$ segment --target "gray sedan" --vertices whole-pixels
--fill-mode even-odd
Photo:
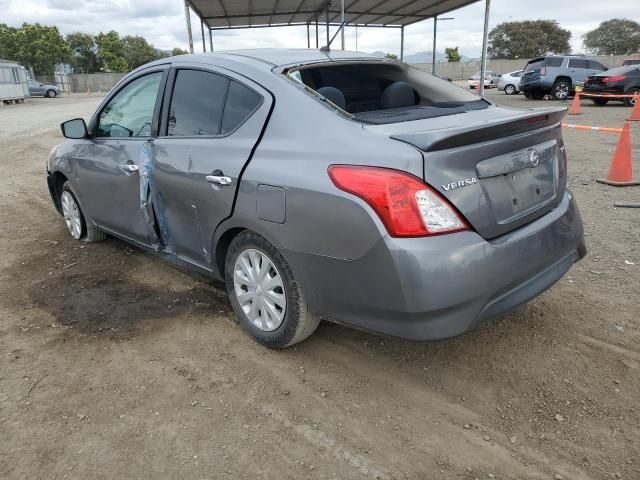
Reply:
[[[46,97],[53,98],[61,94],[61,90],[55,85],[45,84],[41,82],[29,79],[28,82],[28,87],[30,96],[42,96]]]
[[[197,271],[224,280],[239,323],[260,342],[271,347],[289,347],[312,334],[321,319],[414,340],[434,340],[455,336],[542,293],[586,253],[581,219],[574,199],[566,188],[566,156],[560,125],[565,109],[520,111],[499,107],[445,81],[401,63],[355,53],[306,50],[257,50],[173,57],[148,64],[127,75],[105,99],[87,125],[81,118],[61,124],[66,140],[53,151],[46,167],[50,194],[72,237],[87,242],[101,241],[109,234]]]

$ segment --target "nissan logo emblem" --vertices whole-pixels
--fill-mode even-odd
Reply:
[[[530,162],[532,166],[533,167],[537,167],[539,163],[539,155],[537,151],[531,151],[529,155]]]

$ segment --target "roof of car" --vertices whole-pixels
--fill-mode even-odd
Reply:
[[[328,52],[323,52],[317,49],[287,49],[266,48],[262,49],[249,49],[224,51],[187,55],[173,58],[193,59],[205,63],[215,63],[216,58],[224,58],[227,60],[235,60],[241,63],[251,62],[266,65],[270,68],[277,66],[310,63],[322,61],[351,60],[383,60],[383,58],[358,52],[335,50]]]

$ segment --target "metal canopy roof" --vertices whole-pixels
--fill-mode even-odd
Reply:
[[[187,0],[187,2],[209,29],[226,29],[289,25],[305,25],[317,20],[322,23],[326,22],[326,12],[328,7],[330,23],[341,22],[341,0]],[[347,24],[371,26],[404,26],[437,16],[479,1],[480,0],[345,0],[345,20]]]

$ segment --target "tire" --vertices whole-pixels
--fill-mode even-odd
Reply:
[[[540,89],[536,89],[531,92],[531,97],[536,100],[540,100],[544,98],[545,94],[545,92],[544,91]]]
[[[551,92],[555,99],[560,100],[566,100],[571,93],[572,88],[571,81],[563,78],[556,80],[552,87]]]
[[[48,98],[52,98],[56,97],[57,93],[53,90],[52,91],[51,89],[46,91],[45,96]]]
[[[87,222],[85,217],[82,211],[76,196],[71,187],[69,182],[65,182],[62,189],[59,199],[65,223],[70,234],[74,239],[83,241],[87,243],[92,243],[106,240],[107,234],[98,229],[92,221]]]
[[[516,89],[514,85],[509,84],[505,86],[504,90],[505,94],[509,95],[513,95],[517,93]]]
[[[598,98],[592,98],[592,100],[594,104],[599,106],[603,106],[607,104],[609,100],[608,99]]]
[[[261,236],[251,231],[245,231],[233,239],[227,252],[225,264],[225,280],[232,307],[239,322],[259,343],[271,348],[284,348],[303,341],[315,331],[321,320],[309,311],[302,288],[296,280],[290,267],[281,253]],[[261,273],[264,280],[255,282],[253,276]]]
[[[524,91],[523,94],[526,99],[532,99],[532,96],[530,91]]]
[[[626,106],[633,107],[635,104],[635,98],[624,97],[624,102]],[[640,95],[640,88],[635,88],[635,87],[630,89],[626,92],[624,93],[631,95]]]

